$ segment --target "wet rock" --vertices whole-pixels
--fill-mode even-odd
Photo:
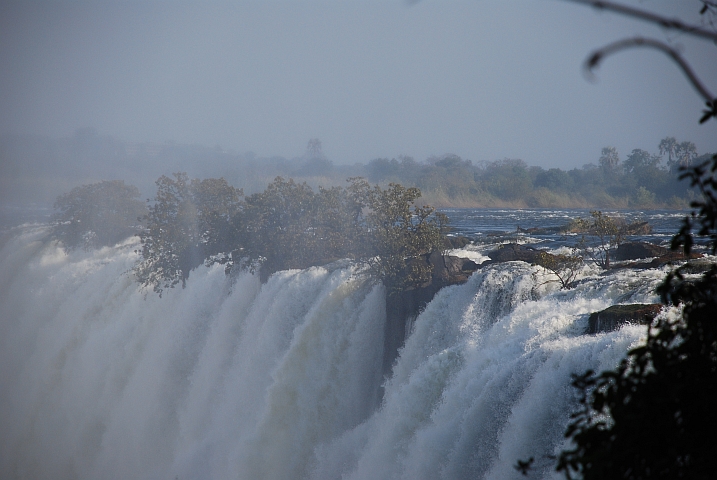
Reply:
[[[446,237],[446,241],[447,245],[445,245],[449,248],[455,249],[462,248],[471,243],[471,239],[467,237],[463,236],[450,236]]]
[[[462,283],[466,280],[470,273],[478,269],[478,264],[469,259],[448,255],[443,255],[439,252],[434,252],[426,259],[432,268],[432,283],[438,281],[448,284]]]
[[[405,340],[407,323],[415,318],[418,314],[433,298],[440,289],[446,286],[465,283],[472,272],[478,269],[479,265],[469,259],[448,255],[443,255],[439,252],[435,252],[417,261],[427,261],[432,267],[431,279],[421,286],[402,290],[386,297],[386,319],[384,337],[383,372],[385,376],[390,375],[392,367]]]
[[[705,258],[696,258],[698,259],[691,260],[686,264],[682,267],[682,271],[687,274],[701,274],[706,272],[710,270],[715,263],[713,259]]]
[[[629,305],[614,305],[606,309],[599,312],[592,313],[589,318],[588,327],[586,333],[593,334],[613,331],[618,329],[625,324],[650,324],[652,321],[662,309],[664,305],[658,304],[631,304]]]
[[[689,259],[695,259],[702,258],[704,255],[697,253],[692,253],[687,257],[681,252],[672,251],[653,260],[649,263],[649,268],[657,268],[661,267],[665,265],[673,265],[677,264],[682,263]]]
[[[612,258],[617,261],[636,260],[645,258],[658,257],[671,253],[668,249],[654,244],[643,242],[627,242],[619,245],[612,254]]]
[[[488,265],[494,263],[513,261],[523,261],[532,264],[536,263],[538,256],[542,251],[529,246],[517,244],[506,244],[495,250],[486,254],[491,259],[480,265]]]
[[[646,235],[652,233],[652,228],[647,221],[643,222],[636,222],[623,226],[621,230],[622,235]]]

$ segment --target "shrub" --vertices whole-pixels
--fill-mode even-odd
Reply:
[[[63,243],[67,249],[81,248],[88,249],[112,245],[140,232],[139,218],[146,213],[145,204],[138,199],[140,192],[135,186],[127,185],[121,180],[101,182],[79,186],[58,197],[54,205],[55,212],[52,216],[52,236]]]

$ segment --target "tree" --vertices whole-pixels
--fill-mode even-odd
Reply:
[[[333,163],[324,155],[321,141],[317,138],[309,139],[307,146],[303,164],[297,173],[310,176],[323,175],[327,174],[333,167]]]
[[[680,143],[676,146],[675,153],[678,167],[687,167],[691,166],[693,160],[698,156],[694,142],[685,141]]]
[[[577,277],[584,264],[582,257],[573,252],[569,254],[558,254],[554,255],[547,252],[542,251],[537,255],[536,264],[542,267],[544,271],[555,276],[560,284],[562,289],[569,289],[570,285]]]
[[[444,231],[446,223],[446,217],[429,205],[419,206],[414,203],[421,193],[418,188],[391,183],[385,191],[378,186],[371,187],[363,179],[354,179],[350,188],[357,201],[366,205],[364,247],[358,256],[359,260],[368,265],[369,273],[375,280],[383,282],[391,294],[407,288],[418,286],[430,280],[432,266],[425,260],[433,251],[440,251],[445,243]]]
[[[605,269],[610,268],[610,249],[618,245],[622,242],[622,233],[615,220],[604,214],[600,211],[592,211],[591,214],[593,221],[588,230],[588,234],[597,238],[597,245],[593,246],[589,245],[584,236],[577,247],[586,253],[585,254],[591,257],[596,264]]]
[[[244,250],[251,261],[262,264],[262,277],[267,278],[272,273],[280,270],[292,268],[305,268],[313,264],[317,259],[319,236],[314,224],[318,217],[319,206],[317,196],[306,183],[297,183],[292,179],[287,180],[278,176],[263,192],[254,194],[246,198],[245,226],[247,235]]]
[[[644,150],[640,149],[634,149],[627,157],[624,163],[624,167],[627,173],[638,175],[651,168],[655,167],[659,164],[660,160],[659,156],[655,156]]]
[[[523,160],[517,159],[504,159],[487,164],[481,179],[481,183],[484,189],[499,198],[507,200],[516,200],[522,198],[525,193],[530,191],[532,187],[532,182],[529,173],[527,164]]]
[[[142,258],[134,270],[137,279],[144,289],[150,287],[161,296],[163,289],[175,287],[180,281],[184,288],[190,271],[206,261],[228,262],[230,258],[228,253],[239,248],[237,234],[237,223],[240,217],[242,206],[240,199],[243,193],[231,186],[223,179],[190,180],[186,173],[175,173],[173,179],[163,175],[157,181],[157,194],[145,218],[146,226],[140,235],[142,247],[140,251]]]
[[[627,174],[631,177],[632,183],[632,187],[630,194],[634,203],[640,206],[643,206],[653,202],[655,197],[652,192],[661,190],[669,181],[669,176],[667,172],[659,167],[661,156],[653,155],[646,151],[641,149],[634,149],[627,158],[624,163],[624,167]]]
[[[668,154],[668,160],[667,165],[672,167],[673,157],[676,153],[677,143],[675,137],[664,137],[660,142],[658,147],[659,149],[660,155]]]
[[[617,168],[620,161],[618,153],[616,147],[603,147],[601,153],[599,160],[599,164],[602,169],[607,172],[614,172]]]
[[[307,145],[306,152],[306,158],[311,159],[320,159],[325,158],[322,149],[322,142],[318,138],[314,138],[309,140]]]
[[[135,186],[127,185],[122,181],[105,181],[76,187],[69,192],[58,197],[54,205],[56,211],[52,216],[52,236],[63,243],[67,249],[80,248],[89,249],[112,245],[140,232],[141,228],[139,218],[146,213],[146,208],[138,198],[141,194]]]

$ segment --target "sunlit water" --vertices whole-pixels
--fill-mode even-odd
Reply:
[[[565,446],[563,433],[576,400],[570,374],[615,366],[628,349],[641,341],[645,327],[629,326],[608,334],[584,335],[589,314],[617,303],[650,303],[659,300],[654,293],[666,270],[624,271],[605,277],[593,267],[584,267],[578,287],[564,292],[538,269],[523,263],[508,263],[479,270],[465,284],[442,289],[415,321],[389,378],[381,376],[385,316],[384,289],[367,283],[352,266],[344,263],[274,274],[265,285],[248,272],[229,279],[220,267],[193,270],[186,287],[169,291],[162,297],[140,291],[130,272],[137,258],[135,241],[91,252],[64,250],[46,239],[47,227],[30,224],[7,232],[0,246],[0,477],[30,479],[523,479],[513,467],[518,459],[537,458],[532,478],[557,478],[549,458]],[[514,231],[513,218],[501,220],[493,210],[494,226],[471,221],[465,210],[457,228]],[[528,229],[535,212],[516,217]],[[481,261],[483,252],[470,246],[466,254]],[[543,219],[563,224],[563,212]]]

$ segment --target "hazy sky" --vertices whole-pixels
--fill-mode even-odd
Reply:
[[[685,55],[713,92],[717,92],[717,46],[663,30],[641,22],[559,0],[424,0],[412,6],[402,0],[174,2],[58,1],[1,2],[0,7],[0,133],[25,133],[64,137],[85,126],[127,141],[195,143],[288,158],[302,154],[310,137],[322,139],[325,154],[336,163],[352,163],[405,154],[419,159],[451,152],[474,161],[516,157],[536,166],[570,168],[597,161],[602,146],[615,145],[623,157],[634,147],[656,151],[659,140],[668,135],[695,142],[700,152],[717,151],[717,122],[697,125],[703,104],[676,67],[661,53],[636,49],[608,59],[598,72],[598,83],[588,83],[581,70],[583,60],[595,48],[628,35],[649,35],[682,46]],[[623,1],[699,23],[698,1]]]

